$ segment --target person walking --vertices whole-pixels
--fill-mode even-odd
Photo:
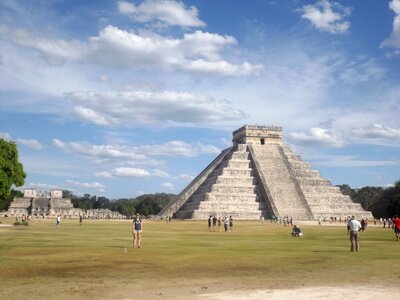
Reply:
[[[352,253],[354,250],[354,245],[355,243],[355,248],[357,253],[359,250],[359,232],[362,227],[359,221],[358,221],[353,215],[347,225],[348,233],[350,237],[351,249]]]
[[[217,223],[217,218],[215,215],[212,219],[212,224],[213,232],[215,232],[215,230]]]
[[[57,226],[60,226],[61,218],[59,214],[56,219],[56,222]]]
[[[134,218],[132,226],[133,240],[133,247],[136,248],[136,245],[139,249],[141,246],[141,236],[143,228],[142,221],[142,220],[139,213],[136,213],[136,217]]]
[[[400,235],[400,219],[397,215],[393,220],[395,236],[397,241],[399,241]]]
[[[231,215],[229,218],[229,226],[230,230],[228,231],[232,232],[233,230],[233,219]]]
[[[224,229],[226,233],[228,231],[229,221],[228,216],[225,216],[224,221]]]
[[[212,216],[210,215],[208,219],[208,231],[211,231],[212,221]]]

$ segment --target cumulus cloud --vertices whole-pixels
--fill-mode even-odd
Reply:
[[[385,39],[381,44],[381,47],[389,47],[400,48],[400,0],[393,0],[389,2],[389,6],[391,10],[395,13],[395,15],[393,23],[393,30],[389,38]]]
[[[91,189],[96,190],[100,192],[104,192],[105,190],[105,185],[102,184],[98,182],[94,182],[88,183],[84,182],[80,182],[73,180],[66,180],[67,184],[87,189]]]
[[[309,20],[314,26],[316,28],[322,31],[326,31],[331,33],[340,34],[345,33],[349,30],[350,26],[350,22],[344,20],[345,17],[349,16],[351,12],[351,8],[343,6],[335,2],[331,2],[327,0],[319,0],[316,4],[312,5],[305,5],[301,10],[302,14],[302,18]]]
[[[357,156],[349,155],[321,155],[319,156],[312,156],[306,158],[313,161],[313,165],[317,166],[332,167],[338,167],[342,168],[346,167],[350,168],[361,167],[376,167],[393,166],[400,165],[400,161],[392,160],[365,160],[361,159]]]
[[[64,142],[58,139],[53,139],[53,145],[58,148],[68,153],[71,153],[79,155],[95,163],[110,162],[136,163],[147,164],[148,160],[150,165],[155,165],[154,161],[149,157],[174,157],[178,156],[191,157],[197,156],[201,154],[219,154],[220,150],[214,146],[200,143],[192,143],[192,144],[181,141],[171,141],[161,144],[144,145],[134,146],[108,145],[95,145],[84,142]],[[157,170],[154,174],[161,177],[166,174],[159,170]],[[106,173],[99,174],[98,177],[107,177]]]
[[[31,139],[15,138],[15,139],[11,137],[8,133],[4,132],[0,132],[0,138],[1,138],[7,141],[15,140],[16,143],[20,144],[33,149],[37,150],[41,150],[45,147],[40,142],[35,139]]]
[[[173,25],[187,27],[198,27],[205,26],[205,23],[198,18],[198,11],[196,7],[192,6],[187,9],[182,2],[166,0],[146,0],[138,5],[125,1],[118,1],[118,11],[123,14],[129,15],[136,21],[141,22],[160,21],[168,25]]]
[[[97,172],[93,174],[97,177],[105,178],[124,177],[131,177],[148,178],[152,177],[152,178],[156,177],[167,178],[171,176],[166,172],[158,169],[155,169],[151,171],[149,171],[141,168],[123,167],[117,167],[119,168],[115,168],[110,171],[107,171]]]
[[[102,178],[113,178],[113,176],[110,172],[106,171],[102,171],[100,172],[95,172],[94,175],[95,177]]]
[[[87,42],[83,42],[75,40],[70,41],[40,38],[28,31],[21,29],[12,28],[2,25],[0,29],[0,38],[20,46],[34,49],[41,53],[49,63],[73,62],[97,64],[121,68],[161,68],[167,70],[180,70],[198,73],[205,73],[226,76],[243,76],[257,74],[263,69],[263,65],[253,65],[247,62],[234,64],[222,59],[220,53],[223,48],[237,44],[236,39],[231,36],[199,31],[184,34],[183,38],[168,38],[149,31],[139,33],[123,30],[110,25],[102,29],[97,36],[90,37]],[[90,114],[90,110],[81,112]]]
[[[11,140],[11,136],[9,134],[5,132],[0,132],[0,138],[5,140],[7,141]]]
[[[147,156],[141,153],[136,147],[105,145],[93,145],[89,143],[83,142],[70,142],[66,143],[58,139],[53,139],[53,145],[61,149],[66,152],[71,153],[77,154],[86,158],[94,162],[100,163],[107,161],[117,161],[132,160],[134,161],[147,159]]]
[[[343,147],[351,143],[392,145],[393,146],[400,145],[400,128],[393,128],[380,124],[372,124],[360,127],[351,127],[344,129],[338,128],[334,129],[332,125],[328,128],[315,127],[310,129],[308,133],[302,132],[290,132],[288,135],[288,139],[294,143],[305,146],[309,146],[320,145],[330,147]]]
[[[163,183],[160,185],[168,190],[173,191],[175,188],[174,184],[170,182],[167,182]]]
[[[92,92],[76,92],[64,94],[75,103],[76,107],[73,113],[78,117],[85,121],[99,125],[108,125],[120,123],[158,124],[162,123],[177,124],[182,123],[191,124],[230,121],[234,121],[243,119],[247,116],[243,111],[233,108],[229,102],[212,98],[188,93],[166,92],[138,92],[106,92],[102,93]]]
[[[0,25],[0,38],[10,41],[18,45],[35,49],[42,53],[45,58],[51,63],[61,63],[67,60],[77,61],[84,58],[87,53],[88,49],[84,44],[77,40],[72,40],[68,41],[59,39],[50,40],[45,38],[35,36],[30,32],[26,30],[17,28],[11,28],[5,25]]]
[[[288,138],[292,141],[299,144],[306,145],[322,145],[336,147],[341,147],[345,145],[345,141],[339,132],[329,129],[315,127],[310,129],[308,133],[298,132],[292,132],[288,134]]]
[[[18,143],[33,149],[38,150],[42,150],[44,148],[42,144],[38,141],[35,139],[26,139],[18,138],[16,139],[17,143]]]

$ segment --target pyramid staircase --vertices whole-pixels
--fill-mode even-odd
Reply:
[[[252,165],[246,145],[238,145],[237,149],[232,148],[230,152],[215,168],[208,176],[201,186],[195,191],[181,208],[176,212],[176,217],[182,219],[192,218],[199,219],[204,219],[210,216],[231,216],[236,219],[259,219],[266,216],[266,204],[262,201],[258,195],[258,185],[253,173]]]

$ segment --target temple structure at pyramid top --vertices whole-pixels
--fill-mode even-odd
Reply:
[[[359,203],[353,203],[349,196],[343,195],[338,187],[334,187],[329,180],[322,178],[318,171],[312,169],[310,164],[302,160],[300,155],[292,152],[289,146],[283,144],[282,133],[282,127],[246,125],[233,132],[233,146],[224,150],[181,192],[176,200],[170,203],[158,214],[163,217],[170,216],[181,219],[205,219],[210,216],[231,216],[237,219],[249,219],[292,217],[298,220],[311,220],[326,217],[344,218],[353,215],[359,218],[373,218],[371,213],[363,209]]]

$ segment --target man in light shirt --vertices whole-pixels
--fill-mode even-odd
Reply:
[[[354,251],[354,242],[357,253],[359,249],[359,232],[362,226],[358,220],[357,221],[353,215],[347,225],[348,233],[350,236],[351,247],[351,251]]]

